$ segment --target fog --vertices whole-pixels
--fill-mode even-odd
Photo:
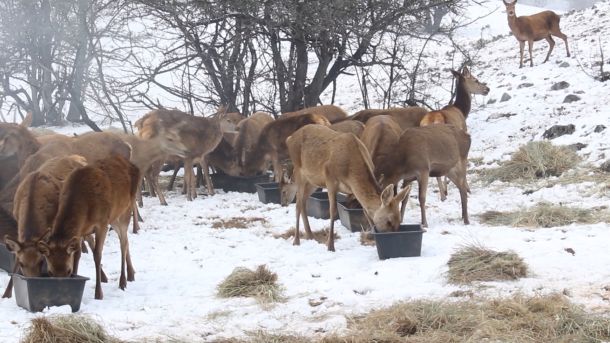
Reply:
[[[530,5],[554,10],[567,11],[575,9],[577,10],[592,6],[594,4],[601,0],[520,0],[519,3],[522,4]]]

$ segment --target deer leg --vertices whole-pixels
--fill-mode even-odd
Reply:
[[[404,218],[404,214],[406,209],[406,205],[408,202],[408,198],[410,197],[406,196],[403,200],[402,199],[400,212],[401,218],[401,223]],[[409,186],[405,180],[403,180],[403,183],[402,188]],[[396,194],[398,193],[397,191]]]
[[[91,234],[84,236],[84,239],[87,243],[88,244],[91,251],[93,252],[95,249],[95,240],[93,235]],[[101,273],[101,282],[103,283],[107,283],[108,281],[107,277],[102,268]]]
[[[466,225],[470,224],[468,215],[467,206],[467,184],[464,170],[460,169],[458,170],[454,169],[448,173],[449,179],[458,187],[460,194],[462,210],[462,217]]]
[[[11,276],[8,283],[2,298],[11,298],[12,296],[13,280],[12,276]],[[19,265],[16,263],[15,263],[12,270],[13,274],[17,273],[19,270]]]
[[[119,238],[121,251],[121,273],[119,283],[119,288],[124,290],[127,285],[126,272],[126,264],[129,244],[128,239],[128,234],[127,234],[130,215],[129,211],[120,216],[113,226],[116,230],[117,234]],[[133,279],[133,274],[129,276]]]
[[[138,214],[138,208],[137,204],[134,204],[132,212],[133,217],[133,221],[132,225],[133,227],[132,232],[136,235],[139,231]]]
[[[73,260],[73,271],[72,269],[73,275],[77,275],[78,274],[78,270],[81,254],[82,254],[81,249],[77,249],[74,253]]]
[[[102,271],[101,264],[101,260],[103,247],[108,230],[108,224],[100,226],[96,229],[95,238],[95,247],[93,251],[93,255],[95,264],[96,274],[95,299],[99,300],[103,299],[103,292],[101,286],[101,275]]]
[[[174,187],[175,179],[176,181],[177,174],[180,168],[180,166],[179,165],[174,167],[172,176],[168,185],[168,191],[172,191]]]
[[[568,45],[567,36],[560,31],[558,29],[557,32],[551,34],[563,40],[565,44],[566,48],[567,57],[570,57],[570,53]]]
[[[186,194],[188,202],[193,200],[193,194],[192,190],[194,190],[194,180],[195,182],[193,175],[193,160],[189,158],[184,160],[184,191]]]
[[[161,205],[167,206],[167,203],[163,193],[159,188],[159,175],[161,171],[161,164],[155,163],[148,169],[146,178],[149,183],[149,187],[151,190],[151,195],[155,193],[159,200]]]
[[[525,42],[523,41],[519,41],[520,47],[520,64],[519,68],[522,68],[523,66],[523,62],[524,46]]]
[[[527,46],[530,53],[530,67],[533,67],[534,65],[534,58],[532,54],[532,51],[534,47],[534,41],[532,40],[528,40],[527,42]]]
[[[447,197],[447,186],[446,184],[441,177],[437,177],[436,180],[437,180],[440,196],[441,201],[445,201]]]
[[[555,43],[550,34],[546,39],[549,44],[549,50],[545,59],[543,63],[546,63],[548,60],[552,52],[555,45]]]
[[[139,183],[138,186],[136,193],[137,204],[139,207],[143,207],[143,198],[142,193],[143,185],[143,181]],[[150,186],[149,189],[150,191]]]
[[[335,217],[337,213],[336,196],[337,188],[333,185],[328,185],[327,183],[327,188],[329,201],[330,223],[330,227],[327,242],[327,247],[328,251],[335,252],[334,241],[334,225]]]
[[[426,212],[425,207],[427,187],[428,186],[429,172],[425,171],[421,173],[419,179],[418,177],[419,198],[421,214],[422,227],[428,227],[426,216]]]
[[[296,219],[295,236],[293,241],[293,245],[300,245],[300,231],[299,224],[301,212],[305,211],[304,210],[305,204],[302,196],[304,188],[299,186],[298,191],[297,189],[296,204]]]
[[[306,208],[307,200],[312,193],[314,192],[317,187],[308,183],[304,184],[304,189],[302,199],[304,206],[303,204],[301,215],[304,223],[305,235],[306,239],[313,239],[313,233],[311,230],[310,225],[308,219],[307,212]]]
[[[282,167],[279,161],[279,156],[278,158],[277,154],[273,154],[272,161],[274,177],[274,181],[278,183],[282,182],[281,181],[282,175]]]
[[[201,163],[205,180],[206,185],[207,187],[208,195],[213,195],[215,194],[213,184],[209,174],[209,170],[208,161],[206,156],[203,156],[202,161]]]

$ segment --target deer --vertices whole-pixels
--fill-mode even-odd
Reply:
[[[330,128],[338,132],[353,133],[357,137],[361,136],[364,130],[365,126],[362,122],[354,120],[345,120],[339,121],[331,124]]]
[[[266,170],[266,165],[262,164],[261,163],[260,168],[252,168],[247,171],[243,169],[246,165],[247,156],[251,155],[257,144],[266,125],[274,122],[273,116],[265,112],[256,112],[246,119],[240,122],[237,126],[237,134],[233,142],[234,149],[238,159],[238,164],[243,174],[248,173],[251,175]]]
[[[280,187],[290,200],[297,198],[296,211],[296,223],[294,245],[300,245],[299,216],[303,220],[307,240],[313,237],[306,213],[306,203],[307,199],[317,187],[324,187],[328,190],[330,209],[330,227],[327,242],[327,251],[335,251],[334,242],[334,219],[337,213],[336,202],[336,193],[353,194],[362,206],[366,215],[378,231],[396,231],[400,224],[399,204],[407,197],[411,187],[406,187],[394,196],[394,189],[391,184],[382,189],[375,178],[373,162],[364,144],[352,133],[339,133],[322,125],[305,125],[285,140],[294,169],[291,178],[283,178]]]
[[[560,16],[554,12],[549,10],[538,13],[533,15],[517,17],[515,7],[517,0],[509,1],[503,0],[507,13],[508,24],[511,31],[520,44],[520,64],[519,68],[523,68],[523,61],[524,47],[526,40],[528,44],[530,59],[530,67],[533,67],[533,55],[532,57],[533,42],[546,39],[549,44],[549,49],[546,57],[543,63],[547,62],[553,50],[555,43],[552,36],[558,37],[564,41],[566,48],[567,57],[571,57],[568,45],[567,36],[560,31]]]
[[[385,176],[391,180],[403,180],[407,182],[417,181],[419,188],[419,197],[422,226],[428,227],[425,208],[426,196],[429,176],[437,177],[446,176],[459,188],[462,208],[462,217],[465,224],[469,224],[467,205],[466,163],[471,142],[470,135],[465,131],[452,125],[444,124],[410,128],[403,131],[397,144],[390,150],[392,155],[389,159],[396,164]]]
[[[19,125],[11,123],[0,123],[0,190],[6,188],[12,179],[18,172],[25,163],[26,159],[37,151],[41,145],[33,134],[29,131],[25,125]]]
[[[193,171],[193,166],[197,163],[201,164],[205,177],[208,194],[214,194],[214,189],[209,174],[207,155],[214,150],[223,138],[219,117],[215,117],[209,118],[192,116],[177,110],[172,110],[161,109],[151,111],[137,121],[135,125],[138,129],[138,135],[143,138],[150,138],[158,134],[162,126],[166,128],[181,124],[179,132],[182,142],[187,148],[184,159],[184,190],[188,201],[192,201],[196,196],[195,177]],[[147,172],[147,177],[154,181],[152,187],[158,196],[159,194],[157,179],[161,168],[160,164],[157,164]]]
[[[254,147],[246,156],[243,168],[243,172],[250,175],[257,170],[261,170],[267,161],[271,160],[273,168],[275,181],[279,183],[282,178],[282,167],[280,162],[288,158],[288,150],[286,144],[286,138],[302,127],[309,124],[317,124],[326,126],[330,126],[330,123],[326,117],[316,114],[308,113],[284,117],[268,123],[264,126]]]
[[[413,107],[400,108],[378,109],[368,109],[359,111],[348,117],[348,119],[360,121],[365,124],[367,123],[370,118],[380,115],[389,115],[398,123],[402,130],[413,127],[419,126],[420,121],[428,111],[422,107],[412,106]]]
[[[53,158],[44,163],[38,170],[28,174],[20,184],[15,195],[13,215],[17,222],[17,238],[8,235],[4,238],[7,249],[15,254],[15,272],[19,272],[23,275],[29,277],[37,277],[41,275],[43,266],[44,258],[37,248],[37,243],[41,240],[53,223],[58,207],[60,189],[64,181],[73,170],[87,165],[84,157],[77,155]],[[11,298],[12,281],[11,279],[3,296],[5,298]]]
[[[124,291],[128,280],[133,282],[135,273],[131,261],[127,232],[140,176],[138,168],[123,156],[115,155],[97,161],[72,172],[62,186],[58,210],[51,229],[42,241],[37,242],[37,248],[45,258],[49,275],[55,277],[68,277],[77,271],[80,254],[81,239],[90,234],[95,234],[95,245],[93,252],[96,274],[95,299],[103,299],[101,284],[101,260],[103,247],[108,230],[108,224],[112,225],[119,237],[121,246],[121,273],[118,286]],[[127,279],[125,275],[125,264],[127,268]]]
[[[340,121],[347,119],[347,114],[344,110],[339,107],[335,105],[319,105],[305,108],[297,111],[291,112],[286,112],[281,115],[278,119],[309,113],[314,113],[322,116],[326,118],[331,124]]]

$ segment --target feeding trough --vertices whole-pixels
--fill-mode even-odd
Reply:
[[[269,176],[266,174],[251,176],[232,176],[225,174],[212,174],[211,178],[215,188],[219,188],[227,192],[231,191],[235,192],[256,193],[257,189],[255,185],[258,183],[264,183],[269,182]]]
[[[265,183],[259,183],[255,184],[259,200],[260,201],[266,204],[270,203],[281,204],[281,194],[279,184],[275,182],[267,182]]]
[[[402,224],[396,232],[378,232],[375,228],[373,231],[373,235],[375,239],[378,255],[381,260],[398,257],[415,257],[421,255],[422,236],[424,231],[419,224],[406,225]]]
[[[320,219],[330,219],[330,213],[328,193],[325,191],[318,190],[313,193],[310,196],[307,200],[307,214],[308,216]],[[337,192],[337,201],[345,201],[347,197],[343,194]],[[335,220],[338,218],[334,218]]]
[[[369,223],[361,206],[353,207],[348,207],[348,203],[345,201],[337,201],[337,209],[340,221],[342,225],[348,229],[353,232],[361,232],[364,228],[366,231],[369,227]]]
[[[13,253],[8,250],[5,244],[1,243],[0,244],[0,269],[2,269],[8,272],[9,273],[13,272],[13,269],[15,261],[15,257]]]
[[[20,274],[12,274],[13,278],[15,296],[17,305],[32,312],[38,312],[50,306],[57,306],[70,305],[73,312],[77,312],[80,308],[83,293],[85,284],[89,278],[81,276],[75,275],[71,277],[26,277]]]

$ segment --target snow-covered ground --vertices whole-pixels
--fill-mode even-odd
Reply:
[[[198,198],[190,203],[177,193],[169,193],[167,207],[160,206],[156,199],[145,198],[141,233],[129,236],[137,280],[129,284],[125,291],[118,290],[119,262],[119,244],[115,234],[110,234],[104,250],[103,263],[110,282],[103,285],[105,298],[101,301],[94,300],[94,279],[87,283],[80,313],[90,315],[102,322],[111,333],[121,338],[133,340],[179,338],[189,341],[206,341],[259,329],[315,335],[344,330],[347,315],[363,312],[401,300],[421,298],[441,298],[460,288],[447,284],[444,274],[450,254],[462,244],[477,242],[494,249],[516,251],[530,266],[531,276],[514,282],[491,282],[472,289],[479,294],[506,295],[515,292],[531,293],[559,291],[570,295],[571,299],[593,311],[608,313],[610,308],[606,286],[610,285],[610,255],[607,248],[610,232],[609,224],[581,225],[536,230],[507,227],[491,227],[479,224],[477,215],[489,210],[506,210],[533,205],[543,201],[587,208],[608,204],[608,194],[594,191],[602,186],[590,183],[563,185],[540,189],[526,196],[521,186],[496,183],[485,185],[471,180],[472,193],[469,199],[470,226],[461,225],[458,191],[451,186],[448,201],[441,203],[431,186],[427,210],[430,227],[424,237],[421,257],[379,261],[375,247],[359,245],[359,236],[336,224],[340,238],[336,242],[336,253],[327,252],[324,245],[305,240],[297,248],[289,241],[272,237],[295,226],[294,204],[287,208],[260,203],[254,194],[230,193]],[[477,96],[467,124],[474,142],[469,156],[490,164],[509,158],[509,154],[528,141],[540,140],[544,131],[554,124],[575,124],[575,133],[553,140],[555,144],[587,144],[579,153],[584,159],[582,169],[588,164],[597,166],[610,157],[610,82],[599,83],[586,74],[597,72],[598,37],[607,37],[610,31],[610,2],[606,1],[596,7],[562,17],[562,31],[568,35],[573,58],[565,58],[565,46],[559,39],[549,63],[541,64],[548,48],[545,42],[535,43],[535,67],[518,69],[518,42],[509,35],[503,8],[465,30],[461,39],[475,41],[480,37],[480,27],[488,24],[493,35],[504,35],[481,48],[479,61],[472,72],[492,89],[488,97]],[[237,266],[253,268],[263,263],[276,273],[285,290],[286,301],[272,306],[262,306],[252,299],[221,299],[216,296],[216,286]],[[16,342],[32,317],[70,312],[69,307],[51,308],[40,314],[32,314],[16,306],[14,299],[0,299],[0,342]],[[213,229],[213,222],[234,217],[255,218],[247,229]],[[357,108],[349,79],[344,79],[338,101],[352,111]],[[418,200],[412,197],[404,222],[419,222]],[[93,278],[94,270],[91,255],[83,255],[80,273]],[[328,221],[311,219],[312,229],[328,228]],[[567,89],[551,92],[550,87],[560,81],[570,82]],[[567,94],[577,94],[582,100],[567,104],[562,102]],[[517,5],[519,15],[539,10]],[[6,285],[8,275],[0,271],[0,285]],[[610,55],[610,43],[602,41],[606,56]],[[506,112],[515,115],[496,119],[487,119]],[[509,101],[499,102],[504,92],[512,97]],[[608,126],[603,132],[593,132],[597,125]],[[79,132],[80,128],[66,128],[64,133]],[[309,300],[322,301],[321,306],[311,306]],[[565,252],[566,248],[574,249],[575,255]]]

